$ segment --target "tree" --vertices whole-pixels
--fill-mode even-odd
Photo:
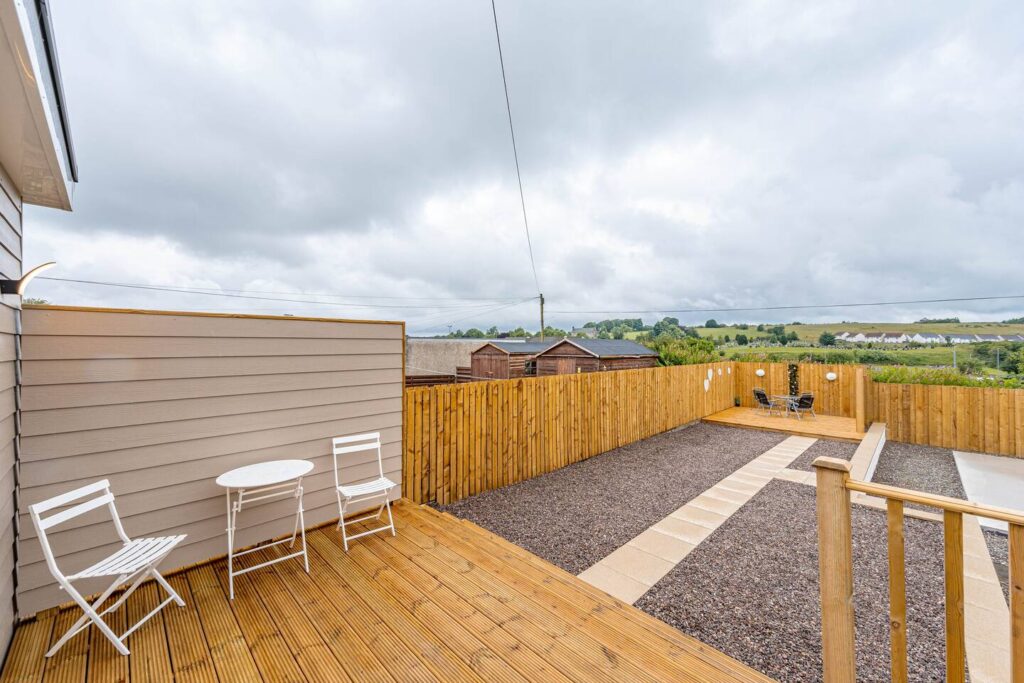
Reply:
[[[730,336],[728,335],[724,335],[723,340],[725,343],[729,343],[730,341]]]
[[[467,338],[483,338],[486,336],[484,332],[476,328],[471,328],[465,332],[463,336]]]
[[[497,338],[500,333],[497,326],[492,326],[487,330],[486,335],[491,338]]]
[[[836,338],[834,334],[828,331],[824,331],[819,337],[819,344],[822,346],[836,346]]]
[[[684,336],[684,332],[680,327],[678,323],[678,319],[666,317],[654,325],[652,329],[651,335],[655,338],[667,335],[673,338],[678,338]]]
[[[747,335],[743,334],[737,334],[735,338],[736,343],[742,346],[746,346],[749,342]]]
[[[716,328],[723,327],[714,319],[708,319],[703,327],[707,328]]]
[[[765,325],[763,324],[758,324],[756,328],[757,331],[761,331],[761,332],[765,331]]]
[[[712,340],[704,338],[683,337],[683,338],[660,337],[646,344],[651,348],[659,353],[660,362],[664,365],[680,365],[712,362],[718,359]]]
[[[508,332],[508,338],[525,338],[530,336],[529,332],[527,332],[524,328],[520,326],[515,329]]]
[[[611,331],[611,337],[615,339],[624,339],[628,333],[632,331],[632,329],[626,325],[623,324],[616,327]]]

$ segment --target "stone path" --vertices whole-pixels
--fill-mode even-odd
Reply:
[[[687,556],[691,551],[817,440],[812,438],[791,436],[745,465],[580,574],[580,578],[631,605]]]

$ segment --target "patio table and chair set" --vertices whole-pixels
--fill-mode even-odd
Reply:
[[[184,601],[156,568],[187,535],[132,539],[126,534],[116,508],[109,481],[104,479],[29,506],[30,514],[49,570],[60,586],[83,611],[83,615],[45,654],[51,658],[70,638],[94,624],[122,655],[130,654],[124,641],[136,630],[172,602],[184,607]],[[215,483],[225,490],[227,505],[227,561],[230,599],[234,599],[234,577],[275,563],[301,558],[308,574],[309,562],[306,545],[302,479],[314,469],[314,462],[291,459],[262,462],[236,468],[217,477]],[[339,516],[338,524],[346,553],[350,540],[387,530],[396,535],[389,496],[396,485],[384,475],[379,432],[334,438],[331,442]],[[107,507],[115,530],[123,545],[113,554],[83,570],[67,575],[59,568],[47,534],[49,530],[103,506]],[[256,504],[284,500],[290,497],[296,502],[293,532],[290,537],[241,550],[235,548],[236,523],[240,512]],[[118,609],[139,586],[152,577],[169,596],[120,635],[116,634],[102,617]],[[339,457],[366,451],[376,451],[379,476],[363,483],[346,485],[339,480]],[[239,570],[235,565],[237,558],[282,544],[294,548],[297,539],[301,549]],[[78,580],[113,577],[113,582],[90,603],[71,583]],[[344,516],[351,506],[382,498],[377,511],[347,521]],[[353,535],[346,528],[363,520],[380,519],[386,509],[388,523]],[[129,585],[115,602],[101,612],[96,611],[120,586]]]
[[[798,419],[802,419],[804,415],[809,415],[813,418],[817,418],[814,409],[814,393],[806,392],[796,395],[768,395],[763,388],[754,388],[753,393],[757,409],[771,416],[777,413],[781,416],[788,417],[792,414]]]

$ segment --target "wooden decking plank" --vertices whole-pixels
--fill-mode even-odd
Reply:
[[[172,603],[163,610],[171,663],[175,678],[178,682],[216,683],[217,679],[206,638],[187,579],[180,574],[167,579],[173,588],[185,602],[184,608]]]
[[[127,645],[132,655],[129,659],[130,678],[133,682],[166,681],[173,679],[165,627],[162,610],[129,636]],[[131,596],[122,608],[127,610],[126,615],[128,624],[135,624],[147,615],[159,604],[160,600],[157,595],[158,585],[154,582],[148,582],[139,587]]]
[[[500,537],[489,532],[466,520],[459,520],[459,524],[467,534],[471,544],[477,544],[486,549],[518,571],[548,577],[543,583],[548,589],[561,591],[566,596],[580,601],[586,596],[604,608],[599,613],[601,619],[611,619],[615,625],[624,620],[644,630],[644,638],[654,637],[670,646],[664,653],[667,657],[696,657],[705,661],[717,670],[730,671],[741,680],[767,681],[771,679],[694,638],[580,580],[575,576]],[[424,506],[416,509],[425,514],[448,517]],[[444,529],[453,530],[445,524]]]
[[[129,680],[129,658],[118,653],[111,642],[93,627],[90,627],[90,640],[87,671],[87,680],[91,682],[123,682]],[[126,620],[126,606],[122,605],[117,611],[106,614],[103,618],[113,631],[119,635],[127,629]],[[119,598],[120,593],[115,593],[97,610],[101,612]]]
[[[186,575],[209,646],[216,673],[221,682],[236,681],[241,683],[262,679],[224,592],[221,588],[212,566],[204,565],[187,571]]]
[[[409,619],[407,611],[393,598],[372,581],[343,553],[339,553],[337,547],[325,531],[321,531],[307,536],[307,540],[322,561],[326,562],[335,573],[335,580],[343,583],[351,592],[360,596],[368,607],[374,611],[384,622],[392,626],[397,634],[415,651],[420,653],[431,670],[442,680],[464,680],[485,681],[452,652],[444,640],[432,631]]]
[[[425,518],[432,521],[432,529],[417,527],[426,534],[439,534],[441,552],[469,548],[477,553],[476,559],[488,571],[511,582],[521,581],[515,575],[520,574],[540,591],[540,595],[552,593],[562,598],[551,605],[572,606],[591,615],[620,635],[619,644],[625,638],[646,648],[654,654],[683,663],[686,669],[726,672],[740,680],[766,681],[771,680],[740,662],[717,651],[650,616],[614,598],[503,539],[464,520],[451,524],[452,517],[426,507],[415,507],[410,512],[410,519]],[[551,598],[550,594],[540,601],[547,605]]]
[[[44,655],[48,648],[56,620],[56,612],[52,610],[45,616],[40,616],[33,620],[20,624],[15,632],[0,680],[3,683],[27,683],[43,681],[44,665]]]
[[[230,608],[246,642],[257,667],[264,680],[286,683],[298,683],[306,680],[280,632],[273,616],[269,613],[250,582],[239,577],[235,584],[235,599],[229,601]],[[218,562],[214,567],[215,574],[225,595],[229,594],[229,586],[226,562]]]
[[[808,416],[800,419],[778,415],[768,415],[754,408],[734,407],[704,417],[702,421],[737,427],[771,431],[776,431],[805,436],[826,438],[859,442],[866,434],[857,430],[856,419],[832,415],[819,415],[815,417]]]
[[[45,662],[44,680],[60,683],[84,682],[86,679],[90,639],[95,629],[91,626],[67,642],[54,656]],[[52,646],[82,615],[82,611],[78,607],[61,610],[56,619],[48,647]],[[94,634],[102,638],[102,634],[98,632]]]
[[[432,674],[419,653],[407,645],[393,629],[365,604],[362,598],[342,581],[339,576],[310,548],[310,575],[322,592],[326,600],[375,653],[396,680],[427,683],[436,683],[441,680]],[[316,533],[332,533],[325,530]]]
[[[305,614],[294,601],[281,579],[270,567],[244,574],[244,579],[252,582],[268,611],[273,614],[278,627],[306,678],[311,681],[344,681],[351,680],[344,668],[322,639]],[[272,557],[264,550],[247,556],[255,563],[267,561]]]
[[[350,545],[349,555],[353,561],[373,582],[398,600],[399,604],[408,611],[409,615],[425,629],[430,629],[444,641],[448,648],[488,681],[525,681],[526,679],[503,660],[454,615],[445,611],[391,567],[383,564],[370,553],[363,544]]]
[[[279,576],[296,603],[300,607],[353,680],[390,682],[396,680],[375,654],[333,607],[324,594],[305,572],[300,560],[296,559],[273,565],[273,569]],[[285,555],[277,546],[278,555]]]
[[[411,582],[431,587],[427,593],[442,608],[456,615],[486,644],[527,679],[534,681],[570,681],[558,669],[540,655],[556,645],[553,638],[537,629],[539,638],[524,638],[516,636],[517,613],[491,596],[480,595],[464,577],[454,575],[447,577],[448,581],[441,581],[415,556],[423,553],[419,548],[402,538],[371,539],[364,545],[384,564],[392,566]],[[460,588],[456,593],[451,587],[451,583]]]
[[[608,609],[595,603],[586,604],[586,596],[578,593],[564,598],[544,584],[545,577],[535,581],[521,574],[506,572],[500,575],[487,568],[488,560],[468,544],[462,544],[455,538],[429,535],[441,530],[426,528],[428,521],[424,520],[425,526],[403,525],[402,530],[413,540],[424,545],[443,564],[437,569],[471,577],[485,592],[505,601],[515,601],[519,610],[539,623],[567,623],[586,636],[600,654],[614,648],[616,673],[621,676],[621,670],[632,666],[659,678],[683,681],[701,680],[693,671],[702,667],[700,662],[688,662],[684,665],[668,659],[655,648],[649,648],[643,639],[634,639],[628,629],[607,625],[599,617]],[[576,651],[583,652],[585,646],[577,646]],[[584,604],[576,605],[581,598]]]

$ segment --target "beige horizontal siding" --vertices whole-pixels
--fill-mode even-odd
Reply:
[[[15,585],[15,528],[14,499],[15,477],[15,403],[14,398],[16,349],[15,345],[16,311],[5,305],[0,305],[0,657],[6,652],[12,634],[15,617],[14,601]],[[5,169],[0,165],[0,275],[12,279],[20,277],[22,271],[21,264],[22,206],[21,198]]]
[[[29,307],[24,311],[21,470],[22,530],[19,549],[19,603],[25,615],[67,600],[50,579],[26,506],[101,478],[110,478],[127,532],[134,537],[187,532],[188,538],[166,561],[167,568],[193,563],[226,553],[224,491],[213,483],[217,475],[239,466],[273,459],[298,458],[311,460],[316,468],[304,481],[307,524],[316,524],[338,516],[329,444],[332,436],[370,431],[382,432],[385,474],[401,482],[402,325],[301,319],[258,318]],[[101,510],[57,528],[51,536],[60,564],[69,571],[84,567],[118,547]],[[283,501],[247,509],[240,516],[239,545],[255,542],[291,531],[293,503]],[[342,481],[354,482],[376,475],[375,459],[363,452],[345,460]],[[0,411],[7,404],[0,389]]]

